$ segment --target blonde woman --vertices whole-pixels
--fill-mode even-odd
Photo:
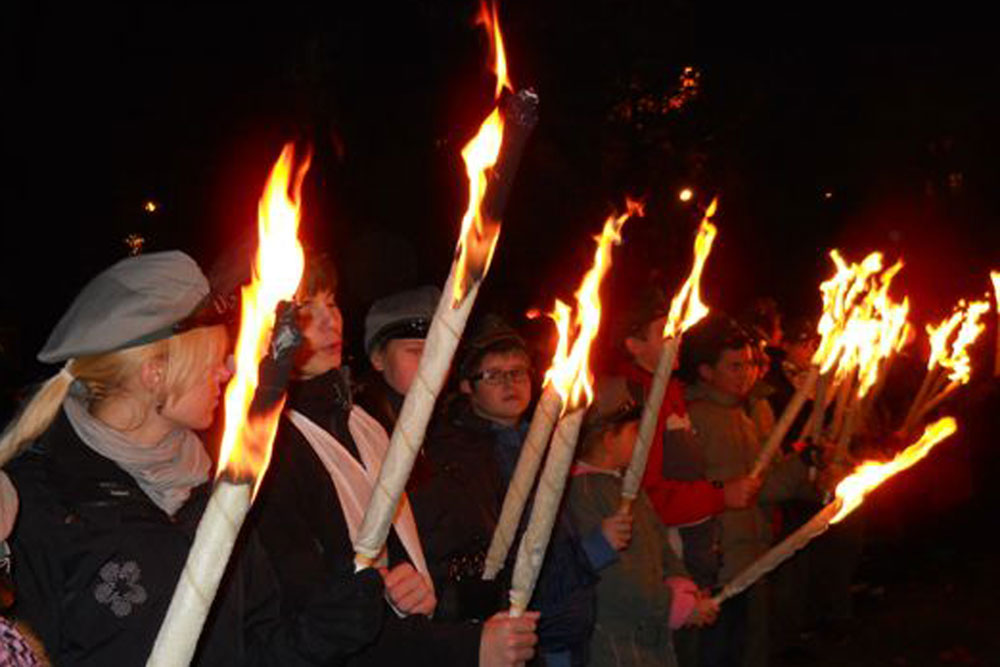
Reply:
[[[47,382],[0,439],[2,505],[0,527],[10,529],[16,616],[36,632],[54,664],[137,665],[145,662],[170,600],[208,496],[211,461],[196,433],[210,426],[228,372],[224,365],[228,339],[223,326],[198,326],[197,310],[209,293],[207,280],[192,259],[180,252],[166,252],[123,260],[88,283],[54,330],[39,358],[45,362],[65,362],[61,371]],[[294,619],[279,621],[274,574],[253,535],[243,535],[203,633],[194,664],[322,664],[378,632],[382,587],[377,575],[318,584],[313,604]],[[351,634],[335,632],[346,616]]]

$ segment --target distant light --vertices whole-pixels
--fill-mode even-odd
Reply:
[[[823,195],[824,199],[829,200],[831,200],[834,196],[832,190],[828,190],[823,193]]]
[[[143,205],[143,209],[148,213],[155,213],[159,209],[159,205],[155,201],[151,200],[147,200]]]
[[[694,195],[693,191],[689,188],[685,188],[680,191],[679,196],[679,200],[683,202],[688,202],[692,200]]]

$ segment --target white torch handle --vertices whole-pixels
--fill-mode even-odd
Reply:
[[[537,405],[514,472],[505,496],[499,519],[486,556],[483,576],[483,580],[493,580],[504,564],[515,536],[523,511],[537,475],[545,450],[562,408],[562,400],[559,393],[549,384],[543,392]]]
[[[403,492],[420,448],[438,396],[443,386],[478,291],[478,281],[471,287],[457,307],[453,308],[453,287],[457,266],[454,262],[425,341],[425,345],[415,378],[406,396],[366,512],[354,544],[361,565],[370,564],[381,553]]]
[[[191,662],[205,621],[228,563],[243,521],[250,507],[252,498],[252,485],[248,483],[236,484],[221,480],[216,485],[196,530],[195,538],[168,609],[147,662],[147,667],[183,667]]]

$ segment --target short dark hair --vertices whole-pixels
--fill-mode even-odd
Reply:
[[[713,313],[694,326],[685,334],[681,344],[681,359],[680,376],[688,383],[695,383],[699,377],[698,370],[702,364],[713,366],[717,363],[725,350],[738,350],[750,345],[751,340],[743,328],[725,314]]]
[[[298,298],[310,298],[322,292],[335,293],[338,285],[338,275],[332,259],[325,253],[314,253],[307,251],[303,273],[297,294]]]
[[[462,379],[470,379],[482,371],[481,365],[486,356],[492,354],[503,355],[516,352],[524,355],[530,363],[530,356],[527,349],[521,342],[510,339],[504,339],[484,348],[476,350],[462,365],[460,374]]]

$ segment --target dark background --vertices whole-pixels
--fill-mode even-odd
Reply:
[[[912,7],[841,4],[813,8],[773,5],[735,10],[719,3],[600,0],[592,3],[505,2],[500,9],[514,85],[535,87],[542,98],[542,120],[529,145],[510,204],[495,262],[481,298],[487,307],[518,317],[530,306],[548,307],[556,294],[568,297],[591,253],[590,237],[627,192],[647,198],[649,216],[629,223],[609,289],[621,294],[659,268],[668,291],[688,267],[692,230],[711,196],[720,195],[720,238],[707,269],[705,288],[710,303],[735,312],[751,296],[774,295],[788,312],[816,311],[816,284],[830,268],[824,252],[836,245],[854,259],[875,248],[908,262],[898,283],[913,299],[917,321],[940,317],[959,296],[982,293],[996,243],[997,58],[989,40],[975,36],[984,18],[957,4],[920,13]],[[331,251],[343,271],[341,298],[355,339],[369,301],[399,287],[443,281],[465,203],[465,175],[458,153],[493,104],[485,34],[473,26],[476,2],[414,0],[379,4],[182,5],[158,1],[128,4],[16,2],[5,17],[5,150],[8,174],[3,183],[2,339],[8,371],[21,380],[45,372],[29,361],[83,281],[127,252],[124,237],[140,233],[148,250],[182,248],[209,267],[221,249],[254,231],[256,198],[282,143],[292,138],[315,148],[303,233],[314,245]],[[641,110],[675,95],[685,65],[700,74],[698,94],[678,110]],[[685,206],[675,196],[684,185],[695,188],[696,200]]]
[[[790,315],[818,310],[817,284],[831,269],[825,253],[834,246],[856,260],[874,248],[907,261],[896,292],[910,295],[916,324],[942,318],[958,298],[986,292],[988,268],[998,268],[1000,69],[990,15],[963,3],[744,3],[737,8],[708,0],[518,1],[500,5],[513,82],[539,91],[542,117],[525,154],[479,309],[500,310],[523,326],[523,312],[570,296],[593,252],[590,238],[627,193],[646,197],[649,215],[629,222],[608,283],[609,318],[628,293],[655,271],[668,292],[688,269],[693,230],[712,195],[720,196],[719,237],[703,279],[707,302],[736,313],[754,296],[772,295]],[[53,373],[33,360],[55,322],[87,279],[127,253],[126,236],[140,234],[148,251],[181,247],[208,268],[221,251],[254,233],[257,197],[283,142],[294,139],[316,151],[307,187],[303,234],[313,246],[331,251],[342,271],[341,299],[356,355],[364,313],[371,300],[401,287],[443,282],[455,242],[466,188],[459,152],[493,104],[484,33],[472,25],[477,3],[468,0],[186,5],[158,0],[124,4],[14,1],[0,9],[4,176],[0,184],[0,368],[7,412],[15,389]],[[991,379],[993,322],[976,353],[980,373],[956,406],[963,431],[929,462],[889,485],[874,504],[859,581],[864,588],[855,643],[821,645],[827,664],[997,664],[995,557],[990,545],[997,509],[995,491],[998,391]],[[686,105],[663,112],[687,65],[699,74],[698,92]],[[690,205],[676,199],[686,185],[697,193]]]

